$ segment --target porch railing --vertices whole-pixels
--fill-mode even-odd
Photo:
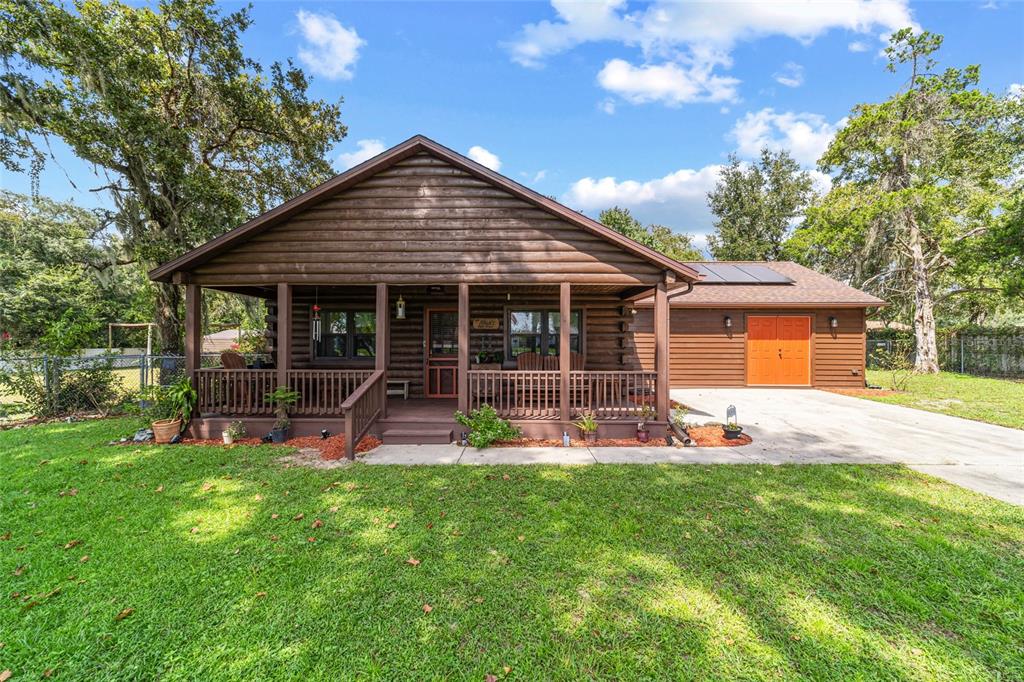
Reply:
[[[198,414],[213,413],[231,415],[269,415],[274,413],[273,404],[264,397],[269,392],[273,391],[276,385],[276,371],[271,369],[229,369],[197,369]]]
[[[376,370],[347,398],[341,406],[345,422],[345,454],[348,459],[354,459],[356,446],[380,415],[386,398],[386,382],[384,378],[385,374],[383,370]]]
[[[373,370],[294,369],[287,371],[287,380],[289,389],[300,394],[298,402],[288,410],[292,415],[338,415],[342,413],[342,406],[355,390],[373,374]]]
[[[485,404],[491,404],[502,418],[525,419],[559,419],[560,371],[517,371],[487,370],[469,370],[469,409],[476,409]]]
[[[574,418],[585,412],[592,412],[598,421],[638,419],[641,415],[644,405],[650,405],[653,409],[656,392],[656,372],[640,371],[574,371],[570,373],[571,409]]]

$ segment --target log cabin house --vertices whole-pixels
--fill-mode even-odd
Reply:
[[[150,272],[152,279],[185,285],[186,367],[199,392],[198,415],[190,425],[194,436],[213,437],[231,421],[242,417],[251,433],[266,432],[273,422],[273,407],[264,396],[280,384],[302,396],[290,411],[294,435],[316,434],[323,428],[345,435],[348,456],[363,434],[372,433],[392,443],[451,442],[460,430],[452,414],[489,404],[530,436],[559,437],[585,411],[596,415],[602,436],[629,436],[646,411],[653,433],[661,435],[670,416],[670,385],[863,384],[864,308],[881,301],[792,264],[689,264],[670,259],[425,137],[416,136]],[[267,336],[272,368],[202,367],[201,297],[204,287],[258,297],[268,302]],[[821,280],[827,280],[831,298],[820,297]],[[788,286],[788,298],[769,292]]]

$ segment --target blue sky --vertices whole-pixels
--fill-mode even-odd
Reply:
[[[248,54],[264,63],[292,58],[313,75],[312,95],[332,99],[344,96],[343,117],[350,133],[331,156],[337,170],[419,133],[495,167],[507,175],[590,215],[614,203],[631,208],[638,217],[700,236],[711,228],[704,195],[714,184],[718,168],[731,151],[750,159],[761,146],[786,147],[809,169],[854,104],[887,98],[903,80],[885,71],[882,37],[908,23],[946,36],[940,56],[942,65],[982,64],[983,88],[1002,93],[1024,82],[1024,3],[996,1],[907,3],[854,0],[819,3],[629,3],[612,1],[603,3],[481,2],[255,2],[252,26],[242,37]],[[103,183],[59,145],[40,183],[44,194],[90,206],[107,201],[88,189]],[[4,175],[2,186],[27,192],[27,177]],[[222,3],[226,12],[242,4]]]

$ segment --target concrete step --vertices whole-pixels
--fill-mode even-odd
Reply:
[[[447,444],[453,441],[453,431],[449,429],[410,427],[403,428],[393,428],[383,431],[382,440],[384,444]]]

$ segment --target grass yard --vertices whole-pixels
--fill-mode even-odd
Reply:
[[[932,375],[916,375],[911,377],[906,392],[884,396],[862,395],[876,401],[901,405],[981,421],[1013,428],[1024,429],[1024,382],[1005,379],[986,378],[947,372]],[[868,383],[892,389],[891,373],[880,370],[867,370]]]
[[[0,433],[0,562],[4,599],[0,606],[0,671],[11,669],[15,679],[38,679],[50,670],[56,679],[431,679],[506,680],[559,679],[1024,679],[1024,510],[897,466],[806,466],[371,467],[359,464],[332,472],[283,467],[273,461],[283,450],[265,447],[106,447],[105,441],[131,431],[130,421],[48,425]]]

